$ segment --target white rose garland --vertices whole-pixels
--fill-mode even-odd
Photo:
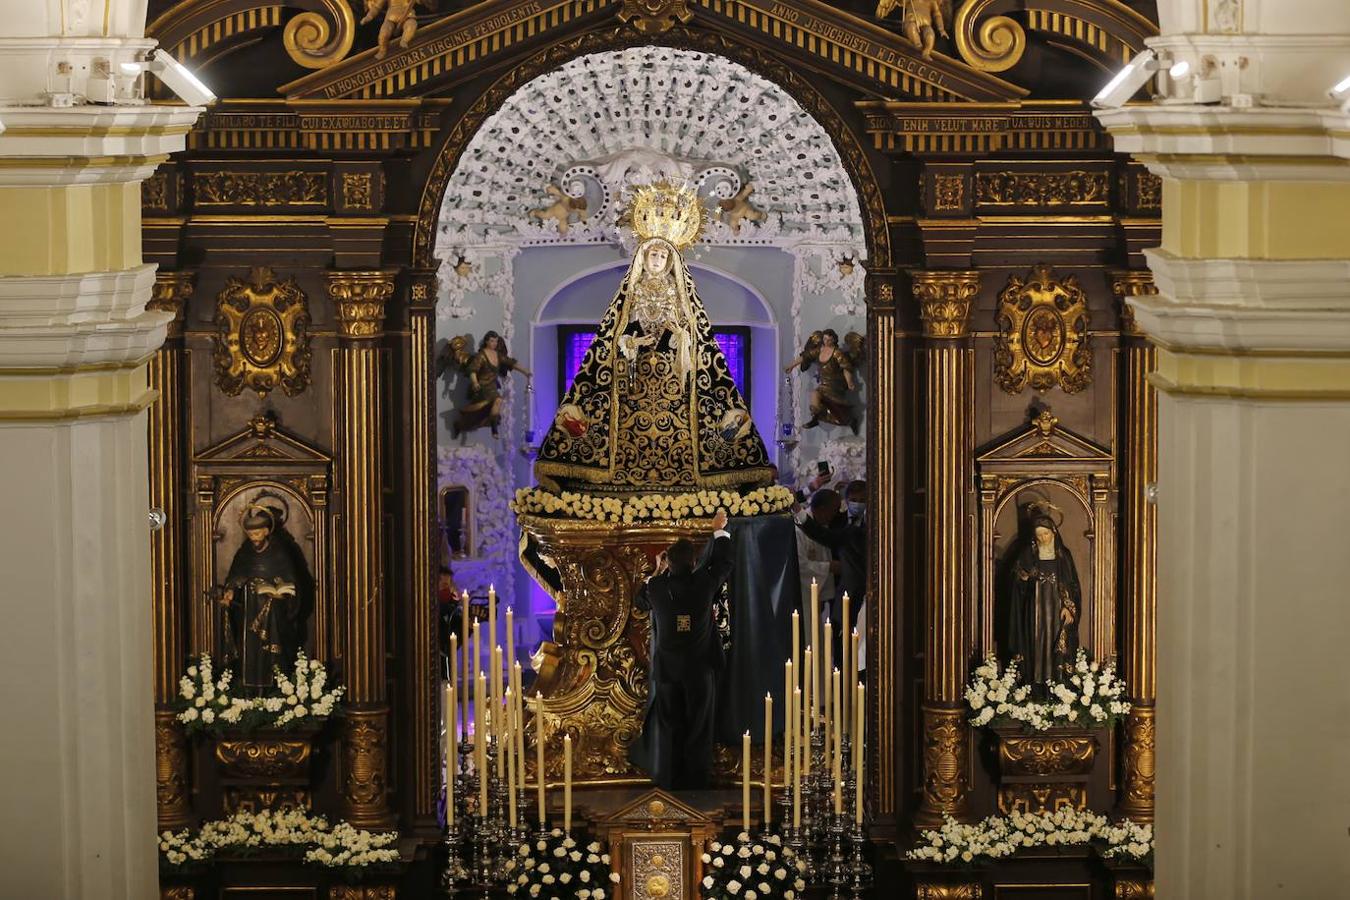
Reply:
[[[796,498],[789,488],[776,485],[755,489],[744,494],[731,491],[705,490],[681,494],[654,494],[621,498],[566,491],[556,495],[537,487],[522,488],[517,490],[510,508],[518,515],[535,515],[629,524],[639,521],[671,521],[683,519],[711,517],[719,510],[725,510],[729,516],[751,516],[777,513],[791,509]]]
[[[396,832],[376,833],[359,829],[343,821],[331,826],[326,818],[297,808],[254,813],[240,812],[228,818],[205,823],[195,835],[186,829],[178,832],[164,831],[158,838],[162,866],[172,870],[208,863],[219,851],[248,850],[266,847],[294,847],[303,849],[304,862],[332,868],[360,870],[397,863],[401,854],[392,846],[399,840]]]

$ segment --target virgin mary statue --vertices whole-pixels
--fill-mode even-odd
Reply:
[[[693,191],[664,181],[636,188],[630,212],[632,227],[640,240],[630,267],[610,305],[541,446],[534,472],[546,489],[620,493],[679,492],[710,488],[758,487],[772,482],[768,453],[712,333],[710,323],[681,253],[702,230],[703,206]]]

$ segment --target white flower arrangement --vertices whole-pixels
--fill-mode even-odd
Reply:
[[[187,830],[160,833],[159,842],[161,866],[169,870],[182,870],[206,864],[222,851],[250,852],[265,848],[291,848],[303,851],[303,862],[346,870],[352,876],[374,868],[387,867],[400,861],[400,854],[393,846],[398,838],[397,832],[375,833],[359,829],[343,821],[331,826],[326,818],[297,808],[253,813],[241,811],[228,818],[205,823],[195,835]]]
[[[730,491],[705,490],[681,494],[654,494],[623,498],[594,495],[567,491],[557,495],[536,487],[518,489],[510,508],[518,515],[526,514],[628,524],[640,521],[670,521],[711,517],[721,508],[730,516],[749,516],[778,513],[790,509],[795,501],[792,491],[785,487],[775,485],[756,489],[743,494]]]
[[[228,669],[216,676],[210,654],[202,654],[180,679],[177,719],[189,733],[231,730],[248,730],[260,727],[287,728],[305,722],[322,722],[337,711],[344,687],[327,687],[328,672],[320,661],[308,659],[302,651],[297,657],[293,673],[287,674],[278,669],[274,670],[276,692],[262,697],[244,698],[231,696],[232,672]]]
[[[1005,668],[1001,668],[997,658],[991,655],[975,670],[965,695],[972,714],[969,723],[980,728],[990,724],[1019,723],[1038,732],[1057,727],[1111,727],[1119,717],[1130,713],[1130,704],[1124,700],[1125,683],[1117,677],[1113,662],[1102,665],[1089,659],[1086,651],[1080,648],[1072,671],[1067,680],[1047,682],[1048,700],[1031,700],[1031,686],[1022,683],[1016,659]]]
[[[521,844],[516,853],[507,863],[508,884],[507,891],[511,896],[522,895],[537,900],[613,900],[619,896],[620,875],[612,869],[610,856],[601,843],[592,841],[584,846],[558,829],[554,829],[543,839],[532,838]]]
[[[1053,812],[1026,814],[1015,812],[1008,817],[992,816],[976,824],[962,824],[948,817],[941,829],[924,831],[920,836],[921,844],[907,852],[907,859],[946,864],[971,864],[981,860],[995,860],[1011,857],[1024,848],[1044,846],[1098,846],[1102,856],[1115,859],[1127,859],[1151,866],[1153,847],[1153,831],[1151,826],[1126,820],[1113,822],[1105,816],[1091,811],[1067,808]]]
[[[711,841],[702,856],[704,876],[700,884],[700,893],[704,900],[764,900],[771,897],[789,900],[803,896],[805,865],[790,848],[783,846],[781,837],[773,835],[762,840],[754,839],[746,832],[739,832],[734,842]]]

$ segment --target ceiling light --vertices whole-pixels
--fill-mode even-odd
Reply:
[[[171,90],[181,99],[190,106],[203,106],[215,101],[217,97],[192,71],[183,65],[162,49],[156,49],[150,58],[149,69]]]

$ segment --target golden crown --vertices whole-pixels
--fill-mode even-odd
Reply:
[[[687,186],[676,184],[665,179],[651,184],[635,186],[627,218],[640,241],[661,237],[681,251],[698,240],[704,224],[704,208],[695,191]]]

